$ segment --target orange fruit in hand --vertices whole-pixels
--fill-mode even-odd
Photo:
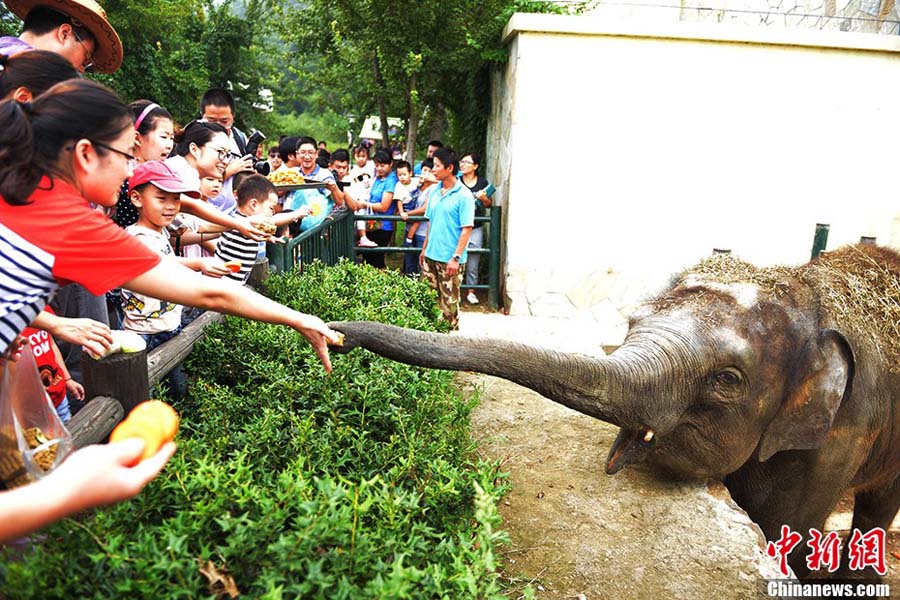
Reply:
[[[223,266],[229,270],[233,273],[238,273],[241,269],[241,265],[240,261],[233,260],[224,263]]]
[[[150,400],[137,405],[129,414],[113,431],[110,436],[110,443],[134,437],[144,439],[145,447],[140,460],[153,456],[165,443],[172,440],[177,432],[178,426],[178,416],[176,411],[166,403],[158,400]]]
[[[142,417],[146,419],[155,421],[161,428],[165,441],[173,440],[178,430],[179,418],[177,413],[171,406],[164,402],[159,400],[148,400],[137,405],[129,414],[129,418]]]

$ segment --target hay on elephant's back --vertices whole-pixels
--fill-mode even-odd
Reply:
[[[760,268],[729,255],[715,255],[704,260],[688,271],[722,283],[752,283],[776,297],[789,292],[789,282],[796,277],[816,292],[823,312],[836,327],[868,339],[886,358],[892,372],[900,372],[900,256],[890,250],[874,246],[847,246],[835,251],[822,254],[820,258],[806,265],[794,268],[784,266]]]
[[[809,264],[801,271],[801,279],[818,292],[823,309],[838,326],[844,326],[869,339],[880,352],[888,359],[892,372],[900,372],[900,259],[897,254],[883,248],[860,246],[849,246],[840,250],[822,255],[820,259]]]

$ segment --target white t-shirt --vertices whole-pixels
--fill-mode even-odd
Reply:
[[[147,296],[122,288],[121,292],[124,314],[123,329],[143,334],[151,334],[171,331],[177,329],[181,323],[182,306]],[[150,249],[165,257],[174,255],[167,233],[157,231],[138,225],[132,225],[126,228],[126,232],[145,244]]]

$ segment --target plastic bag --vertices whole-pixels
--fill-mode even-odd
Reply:
[[[26,484],[47,475],[66,458],[73,448],[72,437],[59,418],[41,380],[30,345],[25,344],[18,360],[6,362],[0,385],[0,479],[10,488]]]

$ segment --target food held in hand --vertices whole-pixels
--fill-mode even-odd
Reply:
[[[94,359],[99,360],[117,352],[128,353],[139,352],[146,349],[146,341],[137,333],[131,331],[121,330],[112,330],[111,335],[113,342],[101,355],[97,355],[89,351],[89,353]]]
[[[254,225],[257,229],[265,234],[271,235],[275,233],[277,228],[273,220],[264,220]]]
[[[296,185],[305,183],[304,178],[297,172],[293,170],[283,170],[272,174],[268,177],[271,182],[276,185]]]
[[[312,204],[310,207],[310,214],[311,216],[315,216],[319,215],[322,211],[322,206],[318,204]]]
[[[173,440],[177,432],[179,420],[177,413],[171,406],[164,402],[157,400],[151,400],[138,404],[120,424],[115,428],[110,436],[110,443],[130,438],[139,438],[145,440],[145,447],[140,461],[152,456],[167,442]]]
[[[241,269],[241,265],[240,261],[233,260],[224,263],[223,266],[233,273],[238,273]]]

